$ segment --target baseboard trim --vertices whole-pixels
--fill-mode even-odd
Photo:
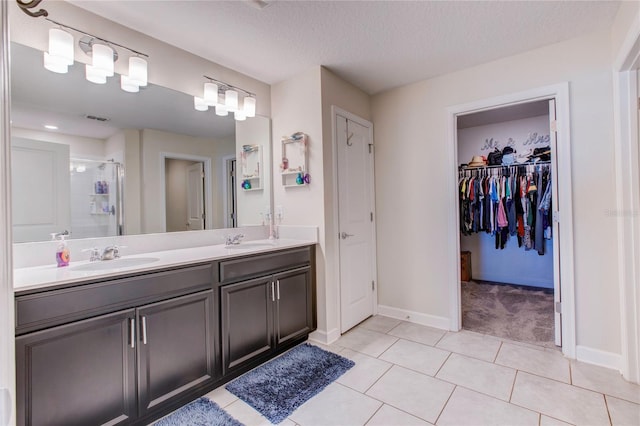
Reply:
[[[576,359],[580,361],[620,371],[622,365],[621,362],[621,355],[596,349],[589,347],[578,345],[576,347]]]
[[[449,318],[431,315],[397,308],[383,305],[378,305],[378,314],[381,315],[417,324],[445,330],[449,330],[450,321]]]
[[[309,340],[311,340],[322,344],[329,345],[337,341],[340,337],[340,331],[337,329],[333,329],[328,332],[321,330],[316,330],[309,335]]]

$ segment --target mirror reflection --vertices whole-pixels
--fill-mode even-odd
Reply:
[[[40,241],[49,239],[49,234],[69,230],[72,238],[223,228],[263,224],[263,214],[270,209],[270,177],[264,164],[268,164],[270,152],[270,123],[266,117],[250,118],[243,122],[194,109],[192,96],[151,84],[136,93],[127,93],[120,89],[118,76],[108,79],[106,84],[97,85],[86,81],[82,64],[75,63],[66,75],[46,71],[42,63],[42,52],[13,42],[11,48],[12,183],[14,242]],[[253,191],[242,188],[243,177],[235,173],[237,160],[240,168],[245,145],[255,147],[259,155],[250,155]]]

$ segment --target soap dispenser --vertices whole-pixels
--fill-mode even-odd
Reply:
[[[69,265],[70,259],[70,252],[66,241],[65,240],[65,234],[58,234],[54,233],[50,235],[52,236],[52,241],[59,239],[59,243],[56,248],[56,261],[58,267],[65,267]]]

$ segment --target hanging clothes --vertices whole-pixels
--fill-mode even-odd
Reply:
[[[550,168],[548,164],[538,165],[518,165],[496,168],[478,168],[470,169],[462,168],[459,173],[459,182],[460,230],[462,235],[472,235],[483,231],[495,238],[495,249],[504,249],[509,240],[516,239],[519,248],[523,246],[526,251],[535,250],[540,256],[545,254],[545,239],[551,239],[551,210],[552,190]]]

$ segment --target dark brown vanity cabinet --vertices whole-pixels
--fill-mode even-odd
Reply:
[[[136,416],[136,386],[135,382],[136,352],[132,345],[131,325],[135,320],[135,310],[131,309],[16,337],[17,387],[18,406],[17,425],[92,425],[125,423]]]
[[[221,308],[222,374],[226,375],[244,367],[255,364],[306,337],[314,329],[313,278],[311,272],[311,260],[312,248],[307,247],[302,249],[223,262],[220,266],[221,276],[220,296]],[[263,274],[264,276],[243,280],[242,270],[245,274],[244,277]],[[223,284],[227,281],[239,281],[228,284]],[[275,269],[283,272],[271,273]]]
[[[18,335],[16,339],[18,425],[72,425],[131,424],[159,413],[171,402],[204,389],[216,379],[216,327],[212,264],[198,266],[25,295],[16,296],[17,330],[36,327],[42,329]],[[134,306],[107,314],[92,316],[97,310],[130,304]],[[70,316],[75,318],[80,312],[90,318],[65,322]],[[67,304],[68,309],[60,309],[54,302]],[[100,307],[94,307],[95,301],[101,298]]]

